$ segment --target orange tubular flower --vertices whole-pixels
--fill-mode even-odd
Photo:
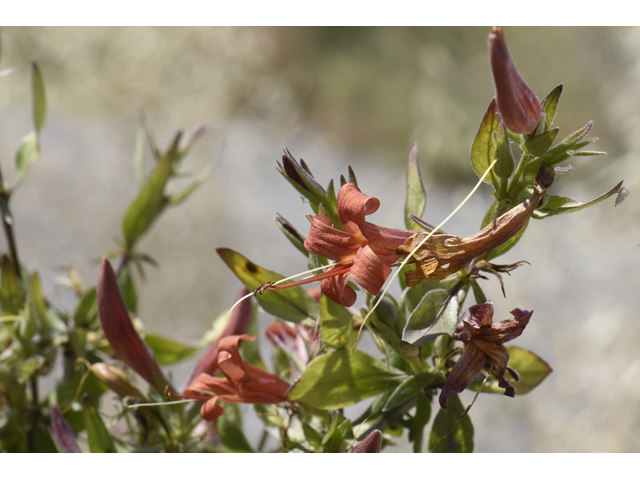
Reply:
[[[289,383],[270,373],[247,363],[242,360],[237,346],[241,340],[251,341],[256,338],[247,334],[224,337],[220,342],[218,348],[218,366],[225,378],[215,377],[205,373],[200,374],[187,388],[182,395],[172,394],[176,397],[198,401],[205,401],[199,412],[204,420],[211,421],[219,417],[224,411],[218,402],[246,403],[259,404],[274,404],[287,401],[287,392],[290,387]]]
[[[488,364],[491,372],[499,381],[499,386],[505,389],[505,395],[512,397],[516,394],[514,389],[504,377],[509,359],[509,353],[503,344],[520,336],[530,319],[533,312],[519,309],[515,309],[510,312],[515,318],[493,323],[493,303],[489,301],[484,304],[470,306],[469,311],[469,316],[463,320],[463,324],[454,335],[455,338],[464,342],[465,346],[464,352],[451,371],[442,389],[439,401],[442,408],[446,409],[446,401],[448,396],[461,392],[474,381],[484,366]]]
[[[162,393],[169,383],[164,376],[153,354],[138,334],[134,328],[118,286],[116,276],[108,260],[103,258],[97,288],[97,304],[100,321],[105,335],[115,354],[131,368],[144,378],[148,383]]]
[[[221,340],[228,336],[244,334],[248,328],[251,318],[251,310],[252,304],[249,300],[239,304],[230,317],[224,329],[218,338],[213,342],[192,373],[189,379],[189,384],[193,381],[202,373],[206,373],[211,375],[215,374],[218,369],[218,351]],[[241,299],[249,293],[246,287],[242,287],[237,299]]]
[[[364,195],[355,184],[349,183],[341,187],[337,197],[337,208],[339,221],[345,231],[334,228],[331,220],[323,215],[314,215],[310,232],[304,243],[305,247],[309,252],[335,261],[334,265],[325,272],[303,281],[272,288],[277,289],[322,280],[321,289],[323,294],[335,302],[348,307],[354,304],[357,296],[355,291],[346,284],[351,279],[373,295],[378,294],[391,271],[391,265],[400,257],[389,250],[401,246],[414,232],[377,226],[366,221],[365,217],[378,210],[380,202],[377,198]]]
[[[506,43],[501,29],[495,28],[489,35],[488,41],[489,45],[489,57],[494,83],[498,110],[506,127],[512,132],[520,134],[531,134],[536,130],[542,114],[541,102],[522,78],[516,68]]]

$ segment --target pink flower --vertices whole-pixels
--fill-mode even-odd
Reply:
[[[365,217],[378,210],[380,203],[378,199],[363,194],[355,184],[349,183],[341,187],[337,197],[337,208],[339,221],[345,231],[334,228],[332,220],[323,215],[315,215],[312,220],[311,230],[303,245],[310,252],[336,262],[326,271],[309,279],[269,289],[285,288],[320,280],[322,293],[337,303],[349,307],[355,303],[357,294],[347,283],[351,279],[373,295],[378,294],[391,271],[391,266],[400,257],[389,250],[401,246],[414,232],[377,226],[366,221]]]
[[[246,403],[259,404],[274,404],[287,401],[287,392],[290,387],[288,383],[275,375],[247,363],[242,360],[237,346],[241,340],[251,341],[256,338],[250,335],[244,334],[225,337],[220,342],[218,348],[218,368],[224,373],[224,378],[212,376],[206,373],[200,374],[188,387],[182,395],[172,394],[177,397],[205,402],[201,408],[200,413],[204,420],[211,421],[219,417],[224,411],[218,402]]]
[[[488,37],[490,63],[493,77],[498,110],[507,129],[517,134],[531,134],[536,130],[542,114],[541,103],[533,92],[522,78],[516,68],[506,43],[501,29],[495,28]]]
[[[218,359],[219,343],[226,337],[233,335],[240,335],[246,333],[248,327],[251,319],[251,310],[252,304],[249,300],[240,303],[232,313],[224,329],[218,338],[213,342],[192,373],[189,379],[188,383],[192,382],[202,373],[214,375],[218,369]],[[246,287],[242,287],[237,299],[244,298],[249,292]]]

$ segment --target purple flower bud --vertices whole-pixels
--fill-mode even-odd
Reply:
[[[490,33],[488,38],[490,63],[494,82],[497,105],[498,110],[507,129],[517,134],[530,134],[535,131],[542,116],[542,110],[540,101],[519,74],[514,63],[504,38],[502,29],[496,28]]]
[[[168,382],[164,376],[154,356],[135,330],[120,292],[115,274],[108,260],[104,257],[97,288],[97,303],[100,321],[106,337],[115,354],[162,394]]]

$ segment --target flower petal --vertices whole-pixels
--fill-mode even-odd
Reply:
[[[469,385],[473,382],[485,363],[486,357],[483,351],[481,350],[472,342],[468,344],[463,354],[451,371],[442,389],[439,399],[439,403],[443,409],[447,409],[446,402],[448,396],[461,392]]]
[[[212,421],[216,419],[222,415],[225,410],[219,405],[217,403],[218,397],[213,397],[202,405],[200,412],[201,417],[206,421]]]
[[[365,244],[365,233],[367,229],[366,225],[365,216],[373,213],[379,209],[380,201],[375,197],[364,195],[354,183],[348,183],[340,188],[337,199],[337,207],[339,220],[341,224],[350,235],[360,238]]]
[[[375,295],[379,292],[387,278],[391,272],[391,269],[368,245],[359,249],[353,260],[353,265],[350,270],[349,277],[370,293]]]
[[[321,215],[315,215],[312,220],[310,232],[304,243],[305,248],[311,253],[336,261],[349,261],[353,256],[358,248],[367,243],[366,239],[361,235],[355,236],[349,233],[337,229],[333,227],[333,223],[328,217]]]
[[[346,272],[323,280],[321,284],[322,293],[335,302],[347,307],[353,306],[357,298],[357,295],[353,288],[347,285],[349,278],[349,269]],[[327,273],[334,269],[332,268],[327,271]]]

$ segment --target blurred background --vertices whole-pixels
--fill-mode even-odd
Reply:
[[[273,220],[278,212],[306,234],[309,209],[275,169],[284,147],[305,160],[323,186],[353,167],[363,192],[381,199],[382,207],[370,218],[373,223],[403,228],[406,157],[413,142],[418,142],[420,166],[429,197],[424,219],[437,225],[466,195],[477,180],[469,161],[469,147],[494,91],[487,58],[487,28],[2,28],[2,68],[16,68],[0,81],[0,159],[5,179],[12,179],[15,152],[22,137],[31,130],[30,61],[37,60],[45,80],[49,114],[41,136],[42,154],[12,200],[21,260],[42,275],[46,295],[65,310],[74,307],[73,293],[56,280],[64,274],[60,267],[72,263],[88,286],[97,283],[97,259],[116,248],[123,214],[138,190],[132,160],[140,109],[161,147],[177,132],[203,120],[210,129],[188,155],[183,170],[195,174],[212,167],[212,178],[181,207],[167,210],[137,247],[160,262],[139,287],[139,316],[148,329],[188,343],[196,343],[218,314],[231,305],[241,285],[215,253],[215,247],[232,247],[263,267],[288,275],[306,270],[305,258],[288,243]],[[608,156],[573,158],[574,175],[558,178],[551,192],[588,202],[624,179],[632,195],[616,208],[612,198],[585,211],[532,222],[524,238],[501,262],[530,261],[505,279],[507,296],[504,300],[495,279],[482,284],[496,305],[495,321],[507,318],[514,307],[536,311],[524,334],[514,344],[536,351],[555,370],[535,391],[515,399],[482,394],[469,413],[476,430],[476,452],[640,452],[640,260],[640,236],[638,188],[640,134],[640,29],[632,28],[504,28],[505,36],[520,72],[540,99],[559,83],[565,84],[555,123],[562,139],[593,119],[594,149],[608,151]],[[483,188],[444,229],[463,238],[477,231],[491,200],[489,188]],[[197,358],[171,370],[177,385],[186,379]],[[461,398],[467,405],[474,395],[465,393]],[[408,448],[401,439],[396,451]]]

